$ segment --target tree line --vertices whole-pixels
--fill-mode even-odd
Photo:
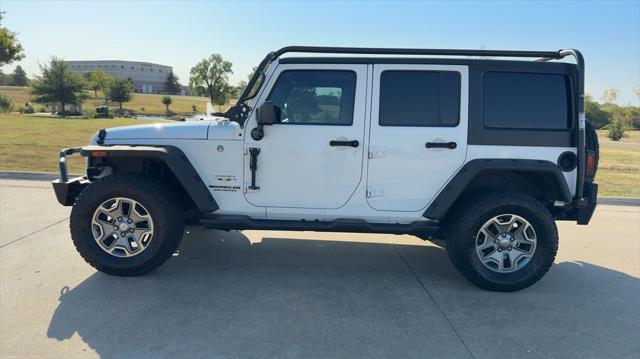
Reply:
[[[30,87],[30,94],[34,102],[43,103],[59,103],[62,109],[67,105],[78,105],[88,98],[87,91],[93,92],[93,97],[98,98],[99,91],[104,94],[105,102],[118,103],[120,110],[123,104],[130,101],[134,88],[131,79],[110,76],[100,69],[94,69],[81,75],[74,73],[62,59],[53,56],[49,62],[41,65],[41,75],[29,80],[21,67],[17,67],[7,84]],[[219,54],[212,54],[211,56],[200,61],[190,71],[189,87],[195,95],[208,97],[213,104],[224,105],[230,99],[239,95],[247,81],[241,81],[237,86],[232,86],[229,82],[229,75],[233,73],[232,68],[232,63],[226,60]],[[165,82],[165,94],[179,94],[182,90],[178,76],[170,71]],[[167,101],[172,101],[164,97],[162,101],[166,106],[169,113]],[[15,79],[19,77],[25,78],[18,84]],[[64,116],[66,112],[60,112]]]
[[[12,74],[2,74],[1,66],[24,59],[24,51],[16,33],[0,26],[0,85],[29,86],[36,102],[45,103],[56,102],[61,104],[62,108],[67,104],[81,104],[87,97],[86,91],[92,91],[94,96],[98,98],[98,92],[103,92],[106,101],[117,103],[122,110],[122,104],[131,100],[133,86],[130,80],[125,78],[112,78],[98,68],[79,76],[72,72],[63,60],[52,56],[49,63],[41,66],[41,75],[32,80],[28,79],[23,67],[17,66]],[[220,106],[226,104],[229,99],[237,98],[246,86],[248,81],[241,81],[234,86],[229,83],[229,75],[233,74],[233,64],[223,58],[220,54],[215,53],[193,65],[190,71],[189,87],[192,94],[208,97],[212,103]],[[598,102],[588,95],[585,99],[585,108],[586,116],[597,129],[606,129],[611,139],[618,140],[625,136],[625,131],[629,129],[640,130],[640,108],[632,105],[621,106],[616,104],[619,93],[618,89],[606,89]],[[179,94],[182,88],[178,77],[170,71],[165,82],[165,91],[169,94]],[[12,105],[8,98],[0,93],[0,110],[10,109]],[[161,100],[168,112],[172,99],[166,96]],[[640,88],[635,88],[634,92],[640,101]],[[0,11],[0,21],[5,13]]]
[[[593,124],[596,129],[602,129],[607,130],[607,136],[616,142],[626,136],[626,130],[640,130],[640,107],[631,105],[622,106],[615,103],[619,94],[619,89],[614,88],[605,90],[600,98],[600,102],[595,101],[592,96],[588,95],[585,98],[585,114],[587,119]],[[639,101],[640,99],[640,88],[635,88],[634,92]]]

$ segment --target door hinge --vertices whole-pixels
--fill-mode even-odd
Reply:
[[[385,155],[384,151],[370,151],[368,154],[368,158],[371,159],[384,157]]]
[[[367,192],[367,198],[378,197],[384,196],[384,190],[374,189],[369,189]]]

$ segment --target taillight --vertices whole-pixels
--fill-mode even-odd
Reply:
[[[592,179],[594,178],[596,173],[597,167],[597,156],[595,151],[592,151],[589,150],[585,151],[585,177]]]

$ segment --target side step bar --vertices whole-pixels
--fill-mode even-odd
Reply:
[[[360,219],[340,219],[332,221],[283,220],[254,219],[247,216],[237,215],[227,215],[205,214],[200,220],[200,224],[208,228],[223,230],[280,230],[303,231],[334,232],[373,233],[396,234],[407,234],[418,235],[423,238],[435,235],[439,228],[437,223],[430,221],[419,221],[406,224],[370,223]]]

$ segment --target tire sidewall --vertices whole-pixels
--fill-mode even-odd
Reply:
[[[170,216],[180,216],[155,197],[151,189],[157,185],[149,182],[147,187],[137,186],[132,186],[125,181],[117,179],[105,179],[97,182],[86,188],[81,195],[72,210],[70,223],[73,240],[78,250],[88,262],[98,269],[109,272],[125,271],[133,273],[139,271],[165,256],[167,251],[175,252],[178,242],[169,237],[176,234],[175,219]],[[103,203],[108,200],[117,197],[124,197],[132,199],[140,203],[148,212],[152,219],[154,232],[151,240],[147,247],[139,254],[129,257],[119,257],[109,254],[100,247],[94,238],[91,224],[95,210]]]
[[[482,215],[475,221],[470,229],[474,240],[470,242],[470,255],[473,268],[484,278],[494,283],[507,284],[511,284],[515,282],[525,282],[536,275],[541,269],[549,265],[549,258],[554,259],[553,248],[553,243],[557,235],[554,230],[547,225],[543,219],[533,211],[525,207],[514,205],[502,205],[491,210]],[[530,223],[534,230],[536,235],[536,248],[532,257],[526,265],[522,268],[513,272],[505,273],[499,273],[492,270],[483,265],[477,254],[475,245],[477,233],[486,222],[492,218],[504,214],[512,214],[520,216]]]
[[[558,234],[554,219],[551,214],[543,204],[535,199],[526,195],[511,193],[497,193],[471,198],[464,202],[472,204],[465,207],[458,207],[455,213],[455,220],[450,220],[448,225],[447,252],[453,264],[466,279],[484,289],[499,291],[513,291],[525,288],[536,282],[547,272],[554,262],[558,243]],[[530,223],[536,234],[536,250],[530,261],[521,269],[508,273],[502,273],[496,272],[484,266],[478,257],[476,250],[476,236],[481,227],[490,219],[503,214],[512,214],[520,216]]]

